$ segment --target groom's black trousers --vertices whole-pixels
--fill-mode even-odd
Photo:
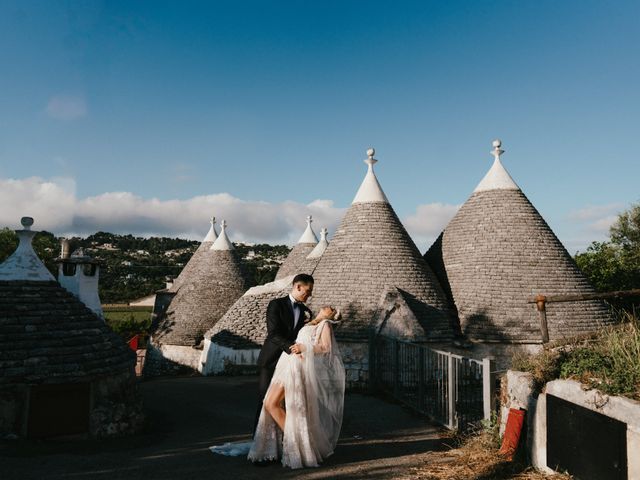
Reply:
[[[275,370],[276,364],[275,362],[274,364],[266,366],[260,368],[259,373],[259,384],[258,388],[259,394],[258,404],[253,427],[253,433],[255,434],[261,411],[263,403],[263,401],[269,386]]]

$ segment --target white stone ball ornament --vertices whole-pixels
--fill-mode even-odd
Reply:
[[[34,224],[34,220],[32,217],[28,217],[26,216],[21,218],[21,224],[24,228],[28,230]]]

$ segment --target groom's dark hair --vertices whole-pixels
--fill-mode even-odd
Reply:
[[[314,279],[311,275],[302,273],[303,274],[298,274],[293,278],[292,285],[294,285],[297,283],[301,283],[305,285],[310,285],[314,284]]]

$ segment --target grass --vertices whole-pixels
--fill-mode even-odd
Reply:
[[[576,380],[590,387],[611,395],[621,395],[640,401],[640,320],[637,316],[627,312],[621,312],[621,321],[618,325],[604,328],[592,335],[556,344],[536,355],[515,355],[512,362],[513,369],[531,372],[539,391],[546,382],[559,378]]]
[[[544,474],[532,468],[516,456],[516,461],[508,461],[499,453],[500,441],[498,433],[498,426],[495,420],[477,431],[463,436],[453,435],[450,442],[455,446],[450,450],[445,452],[439,452],[424,466],[416,469],[411,473],[411,478],[426,480],[544,480],[550,479],[557,480],[571,480],[571,476],[563,474]]]
[[[105,307],[103,310],[106,322],[114,331],[127,339],[136,334],[141,333],[147,333],[151,325],[151,307],[136,307],[121,306],[117,307]]]

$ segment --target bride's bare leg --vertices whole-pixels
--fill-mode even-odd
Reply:
[[[285,396],[284,386],[277,384],[271,385],[271,387],[264,401],[265,408],[272,417],[281,430],[284,431],[286,413],[283,407],[283,403]]]

